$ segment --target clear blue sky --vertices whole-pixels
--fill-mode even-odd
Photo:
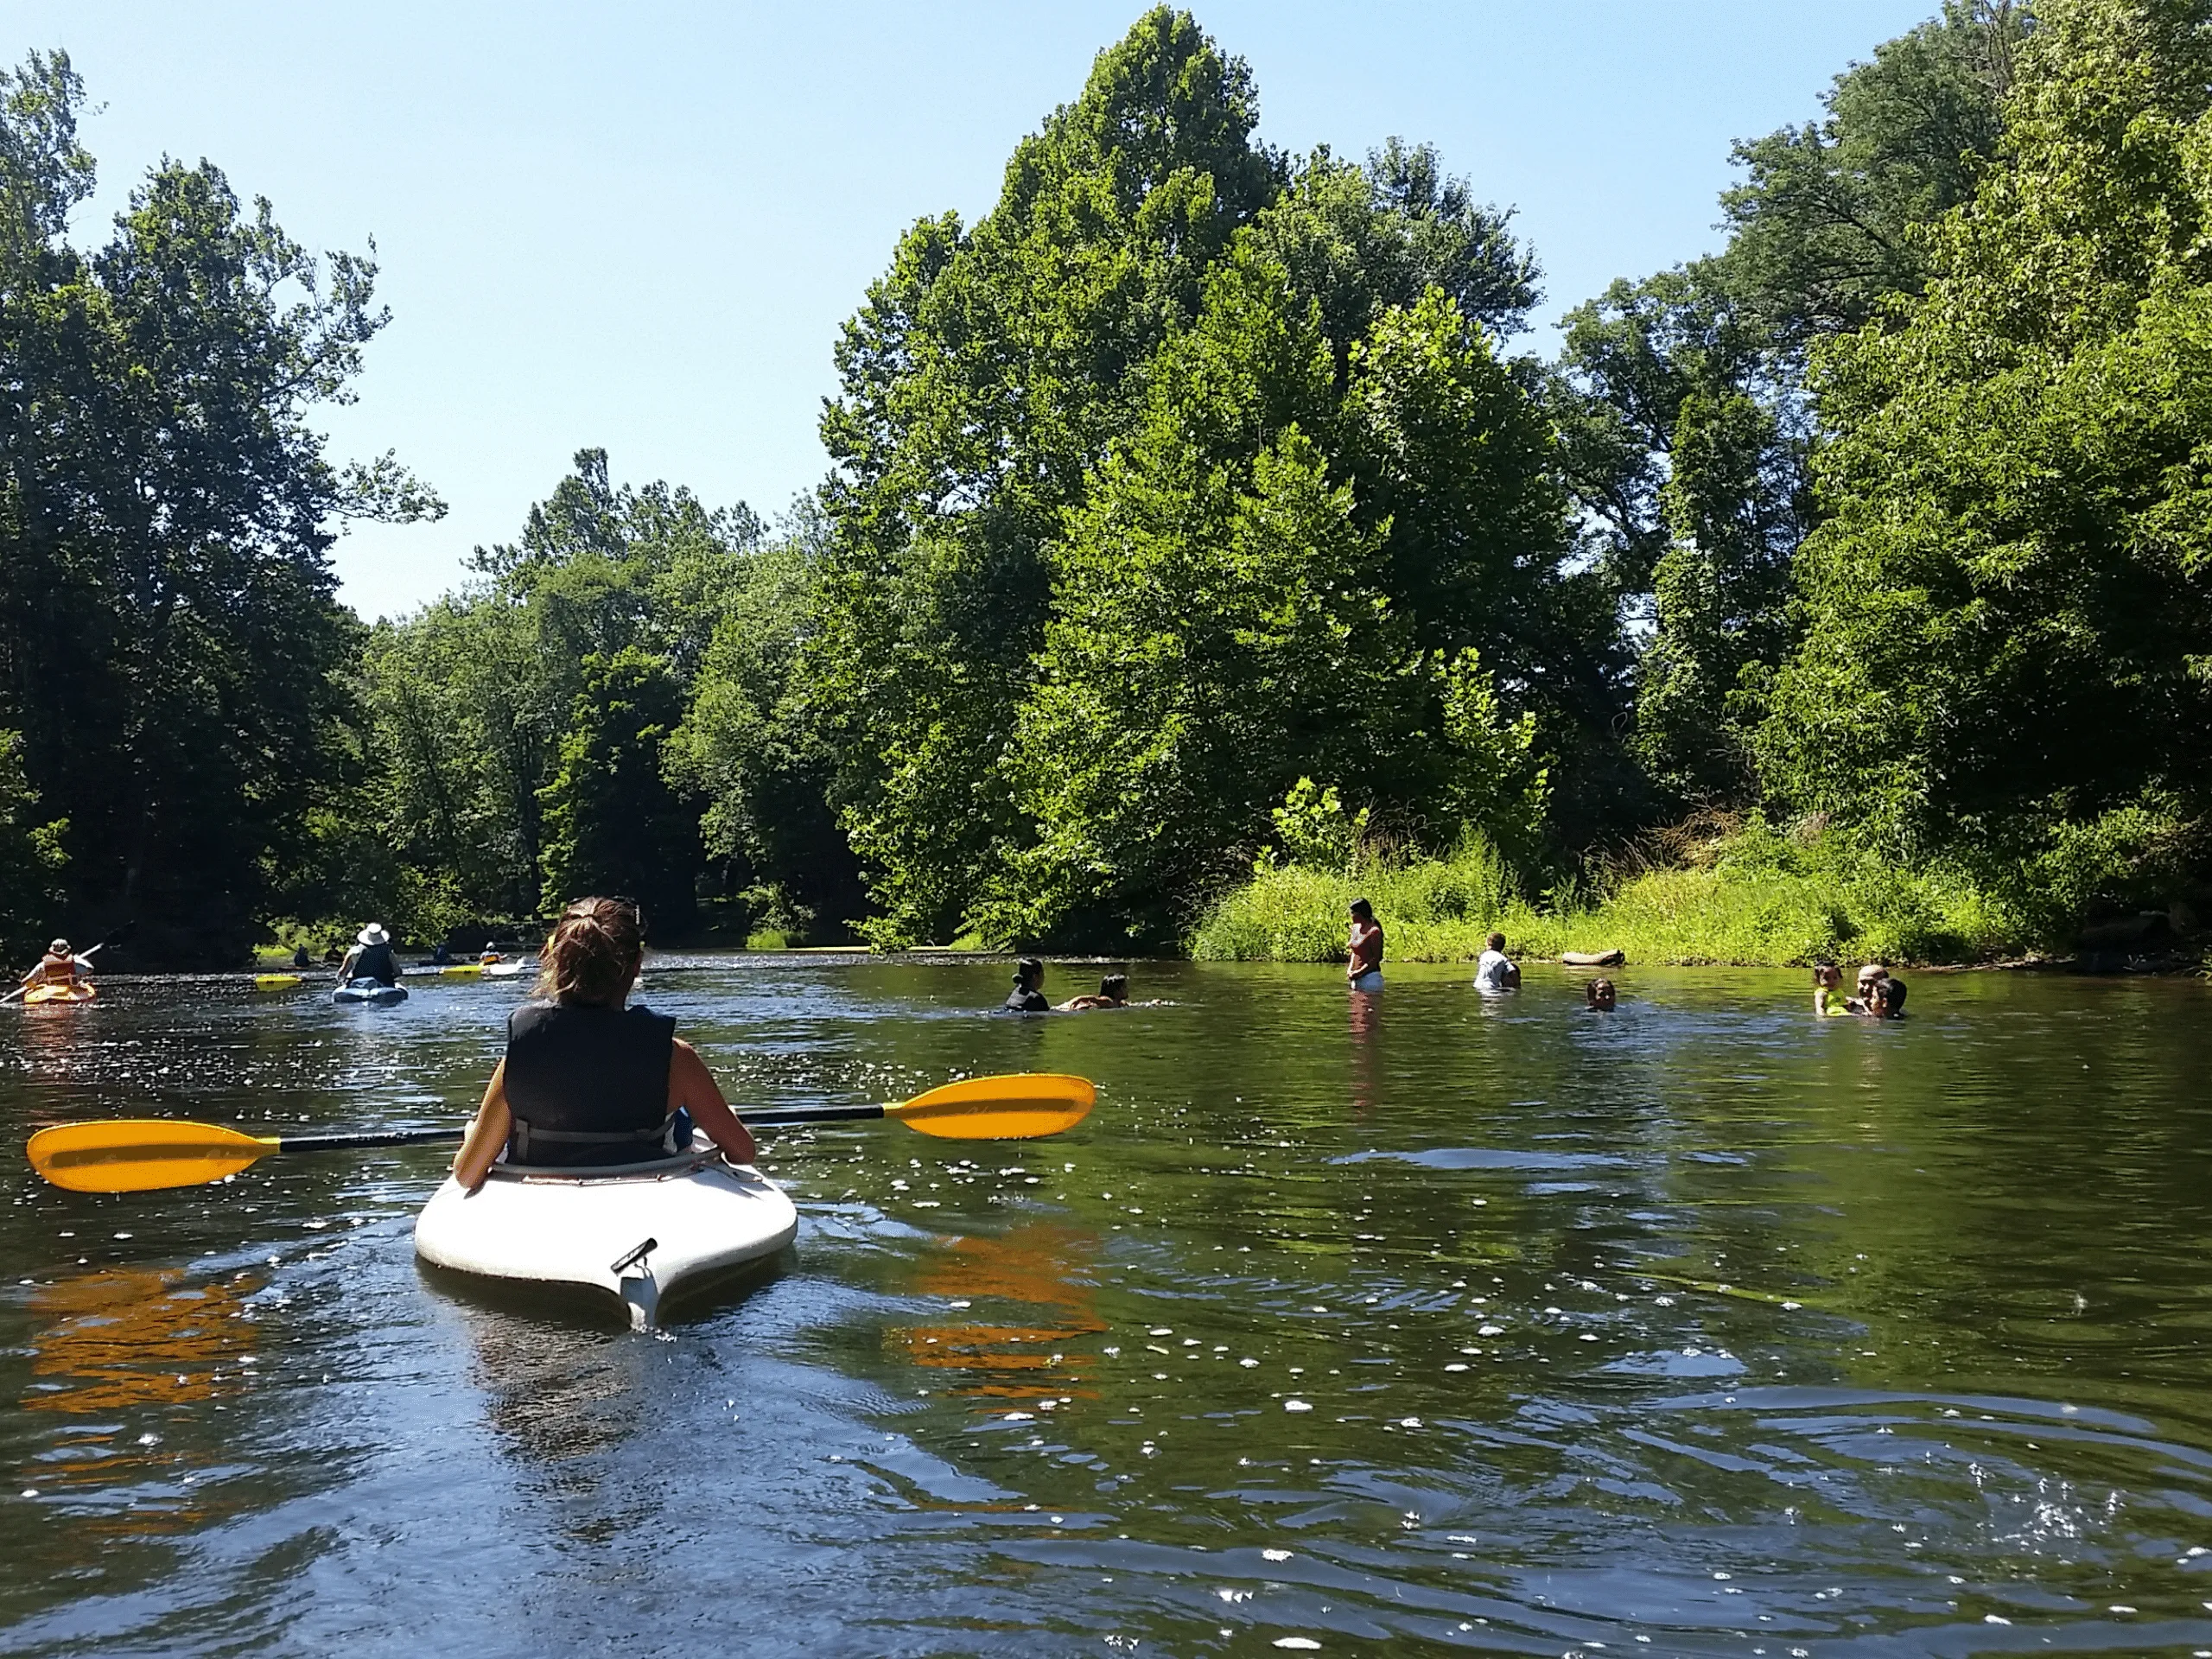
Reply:
[[[1033,4],[472,3],[390,0],[362,8],[236,0],[11,0],[0,16],[0,50],[66,47],[101,111],[84,124],[102,180],[78,234],[93,238],[146,166],[163,154],[216,162],[243,196],[268,195],[289,232],[315,248],[378,246],[392,324],[372,348],[359,403],[327,421],[339,458],[395,450],[441,491],[452,510],[440,524],[355,530],[335,553],[346,599],[371,616],[408,610],[452,586],[472,545],[511,537],[582,445],[606,446],[617,480],[671,479],[716,504],[743,499],[771,517],[823,469],[814,429],[836,332],[914,217],[953,207],[970,219],[990,207],[1014,141],[1080,89],[1092,58],[1141,11],[1137,0]],[[1319,4],[1313,0],[1201,0],[1199,22],[1255,72],[1266,140],[1300,152],[1319,142],[1356,156],[1392,134],[1433,142],[1482,197],[1514,207],[1546,270],[1546,322],[1618,276],[1638,276],[1711,249],[1730,140],[1811,118],[1831,77],[1934,10],[1934,0],[1578,0]]]

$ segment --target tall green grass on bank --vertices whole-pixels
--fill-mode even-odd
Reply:
[[[2028,919],[1955,872],[1910,873],[1817,843],[1806,846],[1755,821],[1723,842],[1702,866],[1650,869],[1619,880],[1608,893],[1593,898],[1567,892],[1540,906],[1520,896],[1510,872],[1489,843],[1471,836],[1444,858],[1371,861],[1341,872],[1292,865],[1262,871],[1214,906],[1188,942],[1198,960],[1329,961],[1344,958],[1347,904],[1359,895],[1371,899],[1396,960],[1451,962],[1473,959],[1493,929],[1505,933],[1513,953],[1538,957],[1620,948],[1633,963],[1793,966],[1825,956],[1910,963],[1984,961],[2024,953],[2038,944]]]

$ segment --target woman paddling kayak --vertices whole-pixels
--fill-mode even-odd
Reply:
[[[465,1190],[478,1188],[504,1150],[511,1165],[563,1168],[633,1164],[679,1152],[690,1144],[695,1123],[733,1164],[750,1164],[757,1154],[752,1135],[731,1111],[714,1077],[691,1046],[674,1036],[675,1020],[625,1004],[642,963],[643,918],[632,899],[588,897],[568,905],[543,951],[536,998],[509,1016],[507,1052],[495,1070],[453,1169],[455,1180]]]

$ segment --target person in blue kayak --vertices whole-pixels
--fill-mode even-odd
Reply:
[[[733,1112],[707,1066],[691,1046],[675,1036],[675,1019],[626,1004],[642,963],[644,923],[634,900],[594,897],[575,900],[565,908],[543,951],[534,998],[509,1016],[505,1054],[496,1067],[453,1168],[458,1184],[473,1192],[503,1154],[511,1165],[545,1167],[599,1166],[647,1162],[689,1149],[696,1127],[731,1163],[750,1164],[758,1154],[753,1136]]]
[[[356,943],[340,963],[337,976],[341,985],[356,982],[370,982],[387,987],[396,985],[399,969],[389,935],[380,923],[371,921],[358,933]]]

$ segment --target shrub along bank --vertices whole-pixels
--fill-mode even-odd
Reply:
[[[1343,958],[1346,906],[1356,895],[1371,899],[1395,960],[1471,961],[1493,928],[1506,934],[1514,952],[1537,957],[1618,947],[1635,963],[1794,966],[1828,955],[1909,963],[1985,961],[2062,948],[2042,906],[2011,901],[1953,868],[1904,871],[1829,837],[1795,838],[1757,821],[1703,849],[1694,863],[1629,874],[1592,893],[1567,887],[1531,903],[1495,849],[1478,837],[1467,837],[1446,857],[1357,860],[1339,869],[1292,863],[1262,870],[1211,907],[1187,944],[1198,960],[1323,961]]]

